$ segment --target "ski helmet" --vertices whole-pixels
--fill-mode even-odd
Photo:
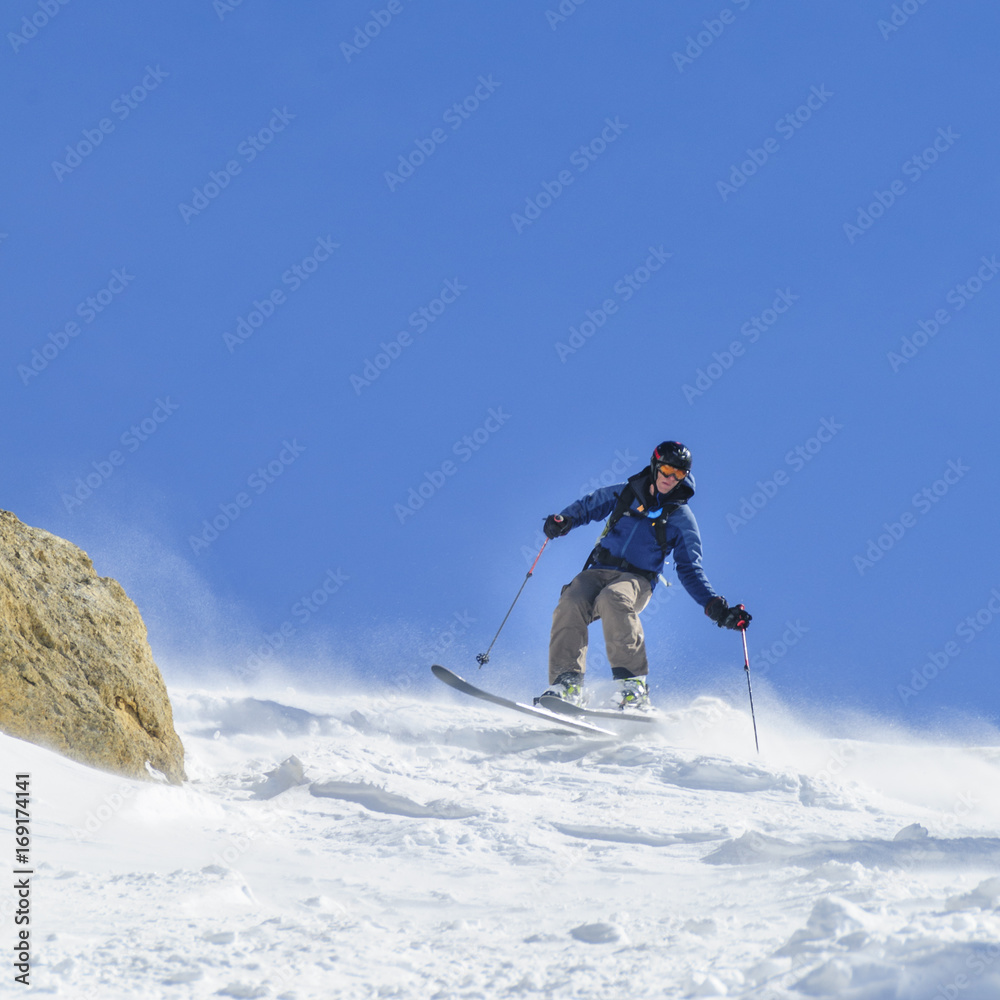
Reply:
[[[691,466],[691,451],[678,441],[663,441],[655,448],[651,458],[650,466],[654,481],[657,473],[657,467],[661,464],[668,464],[689,473]]]

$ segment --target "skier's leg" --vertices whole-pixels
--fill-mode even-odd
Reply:
[[[652,587],[648,580],[635,574],[619,572],[616,580],[604,588],[597,597],[595,610],[602,622],[608,659],[616,676],[644,676],[648,674],[648,663],[645,648],[643,631],[639,616],[651,597]]]
[[[605,570],[584,570],[562,589],[561,596],[553,615],[549,652],[549,683],[554,684],[559,676],[566,672],[584,673],[586,668],[586,656],[588,641],[588,627],[594,619],[594,604],[604,584]]]

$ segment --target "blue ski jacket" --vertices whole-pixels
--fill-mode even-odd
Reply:
[[[653,519],[660,515],[662,508],[646,511],[638,516],[623,515],[601,539],[599,544],[612,558],[625,560],[640,569],[656,575],[663,569],[669,555],[673,555],[678,577],[686,590],[703,608],[717,595],[707,579],[702,567],[702,549],[700,533],[695,516],[686,504],[695,491],[694,478],[690,474],[664,498],[671,504],[681,504],[669,515],[665,530],[666,549],[660,548],[653,525]],[[630,485],[651,503],[648,492],[649,472],[631,478],[628,482],[601,488],[572,503],[561,512],[562,516],[573,519],[573,527],[610,517],[622,490]],[[630,506],[634,513],[641,504],[634,498]],[[600,567],[599,555],[591,565]],[[656,579],[654,575],[650,583],[655,587]]]

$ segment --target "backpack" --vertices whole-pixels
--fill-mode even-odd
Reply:
[[[655,578],[657,573],[638,569],[622,559],[617,560],[601,545],[601,541],[614,527],[622,517],[629,516],[652,521],[655,536],[665,561],[667,552],[666,527],[670,516],[682,505],[684,501],[665,503],[655,518],[649,519],[646,506],[648,487],[647,473],[641,473],[628,480],[618,496],[616,504],[606,522],[598,542],[585,563],[584,569],[588,568],[601,558],[605,563],[617,561],[622,568],[650,578]],[[634,500],[638,500],[638,510],[633,510],[630,506]]]

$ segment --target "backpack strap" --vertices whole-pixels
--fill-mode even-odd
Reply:
[[[603,539],[612,529],[617,522],[630,511],[632,501],[639,498],[630,480],[623,487],[616,500],[616,504],[606,522],[597,543],[589,555],[582,569],[588,569],[597,562],[600,557],[607,559],[609,555],[600,543]]]
[[[590,554],[583,568],[588,569],[600,559],[606,563],[610,556],[601,544],[601,540],[609,533],[624,515],[649,520],[646,505],[649,501],[637,488],[637,482],[640,488],[645,483],[646,473],[641,473],[627,481],[617,499],[616,504],[606,522],[597,544]],[[667,547],[666,532],[667,522],[671,514],[683,505],[681,501],[662,505],[661,513],[651,522],[657,542],[665,560]],[[629,564],[629,570],[648,576],[647,571],[637,570]],[[638,509],[632,510],[632,501],[638,501]]]
[[[633,500],[640,500],[640,511],[643,510],[642,503],[630,480],[625,485],[618,496],[616,504],[606,522],[600,538],[604,538],[624,515],[632,513],[631,506]]]
[[[654,520],[653,526],[656,539],[665,559],[666,557],[667,546],[666,533],[667,523],[671,514],[679,508],[682,504],[678,503],[664,504],[663,510],[660,516]]]

